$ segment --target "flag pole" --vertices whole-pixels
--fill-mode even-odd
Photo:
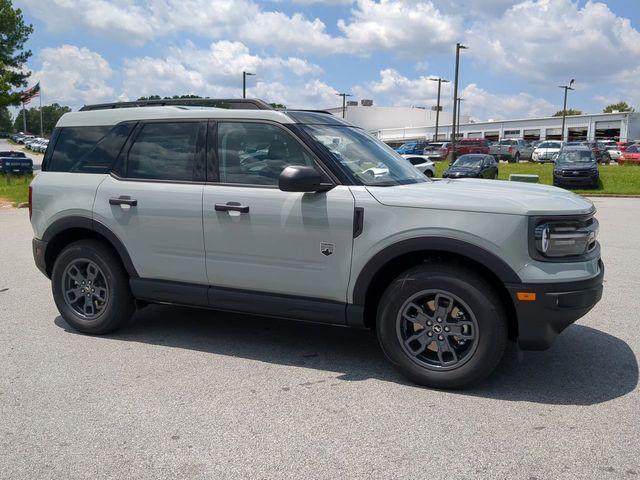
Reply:
[[[23,99],[22,104],[23,122],[23,131],[26,135],[27,131],[26,114],[25,104]]]
[[[42,89],[40,86],[40,93],[39,97],[40,101],[40,115],[41,133],[41,137],[44,138],[43,120],[43,116],[42,97]]]

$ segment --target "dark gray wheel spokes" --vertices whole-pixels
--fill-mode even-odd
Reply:
[[[448,369],[457,367],[468,360],[475,350],[478,333],[478,326],[475,317],[469,307],[458,297],[448,292],[437,290],[432,290],[419,293],[413,296],[403,305],[398,318],[398,335],[404,350],[415,360],[422,365],[434,369]]]
[[[93,261],[86,259],[78,259],[68,265],[63,275],[63,292],[65,303],[79,315],[86,319],[94,319],[104,310],[109,298],[109,291],[105,276],[101,269]]]

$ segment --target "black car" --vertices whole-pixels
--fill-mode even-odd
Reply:
[[[466,154],[459,157],[443,174],[443,178],[477,178],[496,179],[498,176],[498,164],[493,156],[484,154]]]
[[[554,162],[553,181],[554,186],[567,187],[589,187],[596,188],[599,184],[599,175],[598,164],[594,153],[589,146],[576,146],[564,147],[560,152]]]
[[[23,152],[9,151],[0,151],[0,173],[25,174],[33,174],[33,161],[27,157]]]

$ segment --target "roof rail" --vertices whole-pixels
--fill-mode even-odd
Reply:
[[[263,110],[273,110],[273,107],[264,101],[257,99],[214,99],[204,98],[200,99],[188,98],[183,99],[161,99],[143,100],[86,105],[79,109],[82,111],[103,110],[107,109],[158,106],[184,106],[207,107],[234,109]]]

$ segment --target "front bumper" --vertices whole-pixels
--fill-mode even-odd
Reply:
[[[590,175],[584,176],[567,176],[554,174],[554,179],[557,185],[578,186],[590,186],[598,183],[599,179],[599,174]]]
[[[576,282],[516,284],[510,284],[506,285],[514,304],[518,322],[518,343],[523,350],[544,350],[550,347],[559,333],[590,311],[593,307],[602,297],[604,272],[604,264],[599,261],[600,272],[597,276],[590,279]],[[517,292],[524,292],[535,293],[536,301],[522,301],[517,299]]]
[[[32,247],[34,259],[36,266],[45,276],[49,277],[49,274],[47,272],[45,257],[47,242],[41,240],[33,237],[32,243]]]

